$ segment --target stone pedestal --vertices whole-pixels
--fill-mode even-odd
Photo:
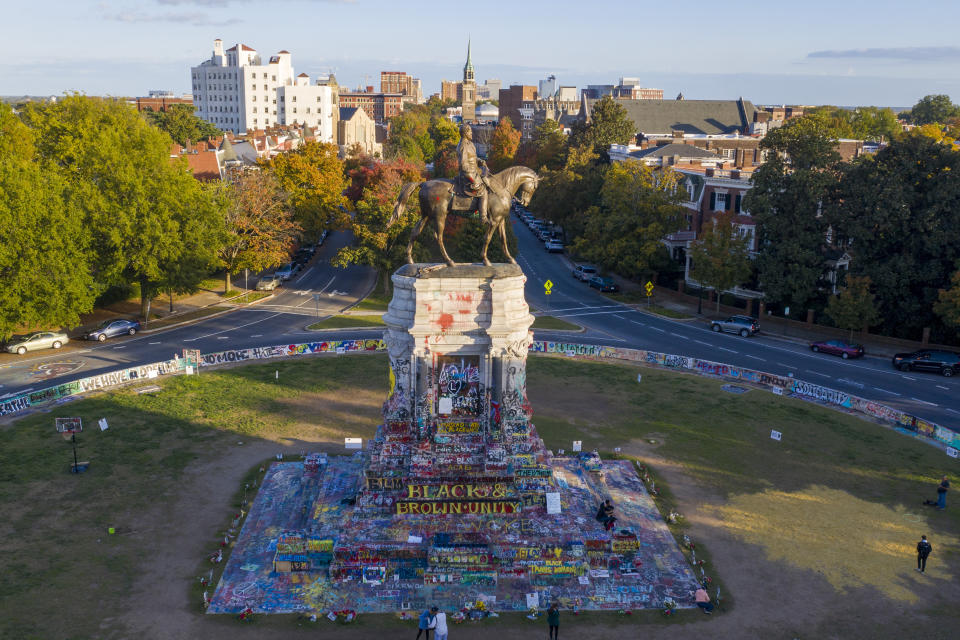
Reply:
[[[530,329],[533,319],[524,297],[525,276],[516,264],[487,266],[459,265],[452,267],[429,265],[407,265],[393,274],[394,296],[383,319],[388,328],[384,337],[390,357],[392,390],[383,408],[385,443],[398,442],[405,446],[386,446],[372,452],[371,465],[375,471],[395,470],[409,476],[500,476],[513,468],[513,455],[543,457],[542,448],[529,427],[530,412],[525,389],[527,351],[532,340]]]

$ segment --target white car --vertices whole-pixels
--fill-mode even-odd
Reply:
[[[22,355],[29,351],[49,348],[56,349],[60,348],[70,340],[65,333],[55,332],[39,332],[34,334],[20,338],[11,339],[6,346],[6,351]]]
[[[259,291],[274,291],[280,284],[281,280],[273,275],[265,275],[259,279],[256,288]]]

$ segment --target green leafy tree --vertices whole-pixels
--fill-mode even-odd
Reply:
[[[420,105],[416,106],[408,106],[404,111],[390,119],[390,131],[385,146],[385,157],[392,159],[402,157],[419,164],[424,164],[431,161],[437,153],[437,148],[430,131],[431,121],[431,112],[428,106]]]
[[[960,269],[953,274],[951,281],[952,286],[946,289],[941,289],[938,294],[938,299],[934,306],[934,312],[940,317],[944,324],[953,327],[960,328]]]
[[[175,104],[170,106],[164,111],[158,111],[146,110],[142,112],[147,121],[167,133],[178,144],[185,145],[189,142],[195,143],[202,140],[223,135],[221,131],[214,125],[205,121],[194,115],[195,111],[193,105]]]
[[[294,212],[294,219],[303,231],[315,237],[324,230],[334,230],[347,228],[350,222],[346,207],[344,192],[348,185],[343,162],[339,159],[337,145],[311,141],[303,144],[294,151],[277,155],[264,165],[276,178],[281,188],[287,193]]]
[[[87,242],[79,209],[67,184],[55,166],[36,160],[32,132],[16,117],[8,106],[0,104],[0,238],[0,272],[4,285],[0,290],[0,341],[9,338],[15,331],[78,325],[80,314],[91,311],[97,292],[91,273]]]
[[[151,297],[156,291],[156,283],[165,277],[165,265],[197,259],[202,261],[214,251],[222,236],[223,223],[210,192],[194,179],[185,160],[171,161],[169,157],[169,136],[147,123],[131,106],[119,101],[68,95],[55,102],[37,105],[23,111],[24,120],[35,129],[39,158],[59,168],[82,213],[81,218],[93,260],[91,268],[100,287],[138,282],[141,288],[141,311],[144,318],[148,317]]]
[[[655,171],[646,165],[638,162],[613,163],[607,171],[603,183],[600,206],[593,206],[584,211],[585,225],[583,234],[574,241],[574,250],[582,256],[624,276],[636,279],[652,277],[663,262],[663,255],[666,251],[662,243],[663,237],[679,228],[685,218],[676,193],[677,173],[668,168]]]
[[[705,226],[691,248],[691,255],[694,277],[705,286],[713,288],[716,292],[717,311],[719,311],[721,293],[745,282],[751,274],[751,262],[749,256],[750,237],[741,233],[735,219],[737,215],[732,211],[724,211],[715,216],[712,223]]]
[[[434,117],[431,121],[428,130],[435,147],[438,151],[457,146],[460,140],[460,133],[456,124],[444,117]]]
[[[949,340],[952,336],[939,321],[933,310],[940,290],[946,288],[960,258],[960,152],[923,136],[904,136],[870,157],[862,158],[845,167],[839,186],[824,212],[839,238],[845,238],[853,259],[850,266],[853,275],[869,277],[876,293],[882,333],[918,340],[924,327],[931,327],[933,340]]]
[[[824,124],[814,118],[803,117],[793,120],[768,134],[761,143],[761,148],[770,152],[770,158],[753,175],[753,187],[746,195],[742,206],[756,218],[759,232],[759,254],[756,261],[759,282],[767,300],[800,310],[806,308],[816,296],[826,267],[822,251],[827,229],[826,222],[820,214],[822,201],[836,184],[835,164],[840,161]]]
[[[225,269],[225,291],[231,291],[231,276],[243,269],[250,269],[256,272],[281,264],[289,259],[291,249],[301,231],[300,226],[294,221],[287,197],[272,174],[264,171],[246,171],[239,174],[236,179],[223,187],[221,196],[223,203],[228,237],[218,253],[220,265]]]
[[[545,119],[543,123],[536,128],[533,135],[533,145],[535,152],[535,166],[538,170],[542,168],[556,170],[563,167],[566,153],[567,137],[559,123],[552,119]]]
[[[510,118],[505,116],[498,123],[493,133],[488,162],[489,167],[492,172],[498,172],[514,164],[515,158],[522,134],[514,128]]]
[[[960,107],[952,103],[950,96],[943,94],[932,94],[923,97],[908,111],[900,115],[913,124],[920,125],[939,123],[945,123],[949,120],[960,116]]]
[[[609,96],[605,96],[594,104],[590,116],[591,122],[578,122],[573,128],[571,135],[570,146],[589,145],[597,154],[605,154],[611,144],[628,144],[634,137],[636,126],[629,116],[625,108],[618,102]]]
[[[866,330],[878,320],[879,314],[871,287],[872,283],[869,277],[848,276],[844,288],[836,295],[831,296],[828,301],[825,312],[839,328],[848,329],[851,341],[855,330]]]
[[[563,227],[569,242],[582,235],[587,223],[586,213],[590,208],[600,204],[605,175],[609,165],[600,161],[598,154],[594,153],[592,146],[571,147],[562,168],[557,170],[546,169],[540,172],[540,184],[530,204],[532,210]]]
[[[411,227],[420,218],[416,191],[409,198],[405,212],[399,221],[387,228],[396,200],[403,185],[408,182],[420,182],[422,177],[417,166],[401,158],[376,164],[365,178],[359,199],[355,202],[355,212],[352,220],[353,242],[350,246],[342,248],[331,262],[336,266],[345,267],[352,264],[361,264],[373,267],[378,271],[383,293],[388,295],[391,288],[389,275],[406,260],[405,248]]]

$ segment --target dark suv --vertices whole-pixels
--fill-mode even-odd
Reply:
[[[960,354],[948,351],[930,350],[921,350],[911,353],[904,353],[896,354],[892,360],[893,366],[901,371],[929,371],[938,372],[946,378],[960,373]]]

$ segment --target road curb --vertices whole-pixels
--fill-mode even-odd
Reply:
[[[270,295],[260,299],[244,305],[234,305],[220,312],[199,318],[187,320],[163,327],[155,329],[143,329],[137,332],[140,334],[149,334],[156,333],[202,321],[218,317],[234,311],[256,305],[263,301],[268,300],[274,297],[273,292]]]

